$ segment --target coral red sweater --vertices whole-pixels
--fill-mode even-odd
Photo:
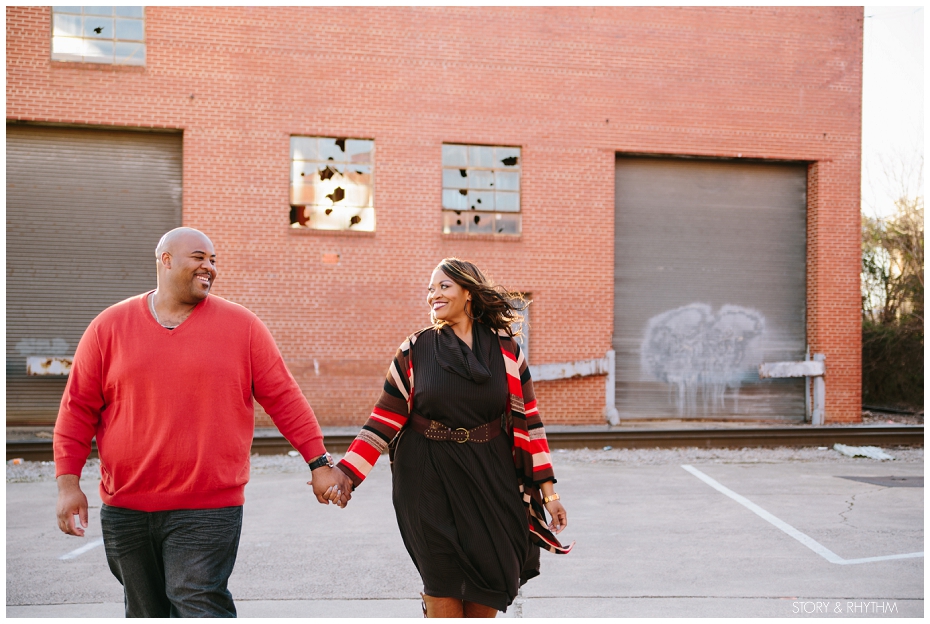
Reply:
[[[188,319],[172,331],[160,326],[148,311],[146,293],[111,306],[92,321],[79,343],[61,403],[54,436],[56,475],[79,474],[90,452],[92,438],[96,435],[102,474],[100,494],[105,504],[143,511],[209,508],[242,505],[249,476],[250,448],[254,430],[253,396],[266,410],[282,433],[307,461],[324,453],[322,433],[312,410],[284,362],[270,332],[258,317],[243,307],[212,295],[197,305]]]

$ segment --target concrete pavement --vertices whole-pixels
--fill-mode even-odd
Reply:
[[[923,487],[884,487],[839,477],[923,476],[923,465],[863,460],[843,464],[807,462],[742,463],[692,462],[695,470],[738,497],[727,496],[676,463],[634,466],[575,460],[571,452],[556,454],[559,491],[569,513],[570,526],[561,536],[578,543],[569,556],[542,555],[542,575],[526,584],[521,614],[526,617],[842,617],[923,616],[924,558],[883,559],[862,563],[831,563],[812,543],[846,561],[923,552]],[[386,460],[379,463],[346,510],[321,506],[312,497],[298,459],[293,472],[254,472],[246,493],[245,517],[238,562],[229,584],[242,617],[420,617],[420,580],[401,543],[390,501],[390,476]],[[100,537],[97,484],[82,482],[92,504],[89,534],[84,540],[60,534],[54,522],[55,483],[7,483],[7,617],[121,617],[122,589],[108,571],[102,545],[63,561],[62,557]],[[786,526],[809,539],[808,545],[786,531]],[[752,505],[771,515],[768,520],[752,510]]]

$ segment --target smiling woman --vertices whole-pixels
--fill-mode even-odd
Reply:
[[[520,336],[520,329],[513,330],[514,324],[518,324],[524,319],[520,313],[531,303],[518,293],[511,293],[504,287],[492,284],[474,263],[454,258],[445,258],[432,273],[428,302],[431,308],[433,324],[440,327],[447,325],[452,327],[458,336],[470,346],[471,321],[481,322],[496,331],[507,331],[512,336]]]
[[[515,339],[514,325],[522,319],[520,313],[528,304],[522,296],[490,282],[473,262],[447,257],[432,271],[427,298],[433,325],[409,337],[401,346],[389,370],[381,396],[371,416],[338,466],[358,487],[382,453],[390,448],[393,474],[393,498],[398,525],[406,547],[422,577],[424,614],[428,617],[491,617],[510,606],[522,584],[539,574],[539,547],[554,553],[568,553],[573,546],[563,547],[554,536],[567,526],[567,515],[554,488],[555,480],[527,362]]]

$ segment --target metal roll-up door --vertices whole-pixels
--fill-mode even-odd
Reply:
[[[43,357],[48,362],[71,357],[88,323],[107,306],[156,286],[154,246],[165,231],[181,225],[182,138],[179,133],[133,132],[7,124],[7,352],[7,425],[53,424],[67,377],[63,375],[27,375],[27,357]]]
[[[759,379],[758,366],[762,362],[803,360],[805,356],[806,248],[806,165],[662,158],[618,157],[616,164],[615,289],[613,348],[616,352],[616,403],[621,419],[660,418],[801,421],[805,418],[804,379]]]

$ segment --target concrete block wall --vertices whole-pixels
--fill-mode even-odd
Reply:
[[[603,357],[612,344],[614,161],[617,152],[805,161],[810,163],[808,305],[811,350],[827,354],[827,420],[858,421],[860,401],[859,256],[859,178],[863,12],[861,7],[503,8],[441,7],[146,7],[147,62],[144,68],[50,62],[50,7],[7,7],[7,120],[184,131],[184,224],[207,231],[217,245],[219,270],[215,293],[248,306],[265,320],[323,425],[357,425],[364,421],[378,395],[390,359],[405,335],[427,324],[426,282],[440,258],[454,255],[473,260],[502,285],[532,294],[532,363],[550,363]],[[288,227],[289,137],[295,134],[375,139],[376,233],[297,232]],[[441,146],[443,142],[521,146],[523,235],[507,239],[441,234]],[[604,377],[538,383],[541,412],[550,423],[603,423]],[[339,264],[323,264],[323,254],[339,254]]]

